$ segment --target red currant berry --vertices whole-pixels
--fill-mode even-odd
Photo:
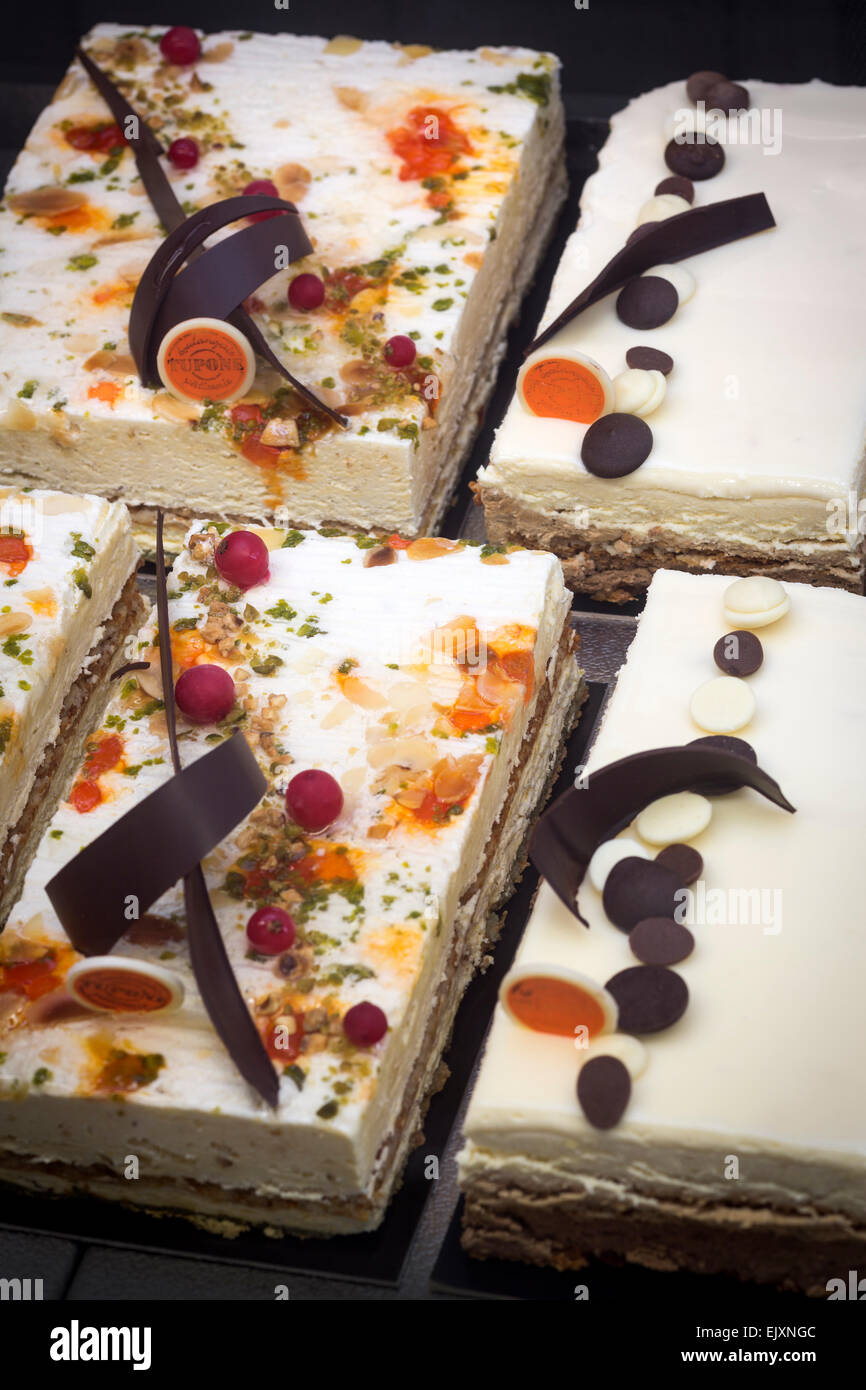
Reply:
[[[359,1047],[371,1047],[380,1041],[386,1034],[388,1027],[386,1015],[377,1005],[364,1001],[350,1008],[342,1020],[344,1032],[350,1042]]]
[[[294,776],[289,783],[285,795],[287,813],[292,821],[309,833],[317,833],[324,830],[334,822],[342,811],[344,799],[340,785],[332,775],[319,769],[309,769]]]
[[[199,724],[213,724],[226,717],[234,706],[236,695],[234,681],[225,669],[215,664],[199,664],[184,671],[177,680],[175,687],[175,697],[178,708],[190,721]]]
[[[197,61],[201,53],[201,46],[198,37],[193,29],[187,26],[174,26],[166,31],[160,41],[160,49],[167,62],[181,66],[186,66]]]
[[[290,283],[288,291],[288,297],[291,307],[297,310],[304,311],[316,309],[323,303],[325,295],[325,287],[321,278],[313,273],[302,273],[294,278]]]
[[[230,533],[220,541],[215,551],[215,565],[220,575],[229,583],[243,589],[247,589],[266,580],[269,572],[268,550],[262,539],[253,532],[241,530]]]
[[[168,150],[168,157],[170,161],[176,168],[186,170],[195,167],[199,161],[199,148],[197,143],[193,138],[181,137],[171,143]]]
[[[250,182],[243,190],[243,194],[251,196],[256,195],[278,197],[279,193],[277,187],[270,179],[257,179]],[[274,210],[249,214],[248,221],[259,221],[282,215],[279,210]]]
[[[296,933],[295,923],[290,915],[279,907],[269,906],[257,910],[249,918],[246,929],[248,939],[255,950],[264,955],[278,955],[287,950],[293,945]]]
[[[384,348],[384,356],[390,366],[397,369],[408,367],[414,362],[416,355],[416,347],[412,339],[404,335],[394,335],[386,341]]]

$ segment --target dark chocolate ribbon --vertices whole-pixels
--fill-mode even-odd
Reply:
[[[731,752],[693,745],[655,749],[625,757],[588,774],[586,787],[572,787],[562,794],[539,820],[530,840],[529,858],[570,912],[588,927],[577,905],[577,894],[595,849],[630,824],[638,813],[660,797],[690,789],[697,790],[710,780],[732,791],[747,785],[790,813],[795,811],[775,780],[754,763]]]
[[[246,335],[252,346],[310,404],[344,428],[349,421],[325,403],[290,373],[269,345],[262,332],[242,306],[243,299],[275,274],[275,245],[286,244],[291,262],[309,254],[312,248],[302,229],[296,207],[282,200],[268,199],[265,207],[256,197],[240,197],[212,205],[201,212],[212,214],[213,230],[258,210],[278,210],[293,215],[294,225],[286,236],[272,233],[247,242],[244,254],[244,271],[231,281],[251,285],[233,301],[230,312],[216,312],[211,305],[226,302],[224,288],[230,257],[210,260],[220,246],[203,251],[200,243],[209,232],[197,239],[176,267],[176,271],[189,255],[198,255],[210,268],[196,278],[200,297],[185,317],[225,318]],[[156,213],[169,235],[202,216],[200,212],[188,220],[159,160],[165,152],[153,130],[135,110],[108,76],[99,68],[81,47],[76,54],[122,129],[132,116],[137,135],[126,137],[134,155],[138,171]],[[130,347],[144,385],[159,381],[153,359],[143,357],[133,344],[130,325]],[[142,295],[140,283],[133,305],[149,324],[161,306]],[[242,205],[241,210],[219,221],[219,210],[227,203]],[[221,246],[231,245],[234,250],[239,232]],[[253,249],[258,257],[256,264],[249,263]],[[257,223],[244,230],[251,231],[268,223]],[[175,242],[175,248],[184,241],[182,237]],[[149,326],[146,337],[154,336]]]
[[[160,653],[169,746],[175,775],[119,819],[77,855],[47,884],[46,892],[73,946],[85,956],[110,951],[130,925],[123,912],[130,896],[136,897],[139,913],[144,913],[182,877],[191,966],[211,1022],[244,1079],[275,1109],[278,1099],[278,1078],[239,989],[213,910],[200,862],[255,808],[269,786],[245,738],[238,732],[184,769],[181,764],[177,738],[173,672],[163,539],[163,517],[160,510],[157,521],[157,601]]]
[[[525,350],[525,357],[538,349],[582,312],[635,277],[657,265],[676,262],[774,227],[776,223],[764,193],[757,193],[693,208],[664,220],[627,245],[611,259],[599,274]]]

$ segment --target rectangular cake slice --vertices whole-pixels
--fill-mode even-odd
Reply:
[[[94,496],[74,496],[53,492],[0,489],[0,929],[5,921],[41,835],[107,697],[106,676],[127,634],[136,630],[145,610],[135,588],[137,553],[126,507]]]
[[[537,263],[564,193],[563,122],[555,57],[521,48],[439,52],[420,46],[278,34],[218,33],[202,38],[200,60],[179,67],[162,57],[162,27],[136,31],[104,23],[84,37],[83,46],[167,147],[183,139],[184,167],[161,161],[187,215],[265,180],[296,205],[315,251],[273,274],[246,302],[272,349],[295,377],[350,421],[346,430],[304,401],[264,359],[240,405],[197,403],[142,386],[130,354],[127,323],[135,287],[164,234],[139,178],[134,157],[80,63],[75,61],[32,132],[10,175],[0,222],[5,267],[0,296],[0,348],[8,364],[0,388],[0,471],[27,484],[45,480],[126,500],[144,537],[152,533],[155,506],[165,507],[179,541],[196,515],[318,526],[324,523],[413,534],[432,532],[446,507],[494,379],[510,321]],[[312,298],[289,302],[288,285],[300,274],[317,277]]]
[[[866,1253],[866,1112],[860,1080],[866,1033],[860,995],[866,962],[859,869],[866,798],[861,771],[866,752],[861,693],[866,675],[866,599],[830,589],[790,584],[788,615],[758,631],[765,659],[755,674],[740,679],[756,700],[752,721],[737,731],[797,809],[789,815],[748,789],[710,798],[711,821],[690,843],[704,863],[666,936],[693,935],[693,951],[667,969],[687,984],[688,1004],[678,1023],[652,1034],[608,1032],[581,1051],[577,1039],[531,1031],[498,1008],[465,1124],[460,1180],[466,1198],[464,1243],[471,1254],[575,1268],[591,1255],[622,1257],[654,1268],[720,1272],[824,1294],[829,1280],[863,1264]],[[586,766],[586,787],[602,766],[645,749],[683,744],[706,734],[689,714],[693,693],[717,675],[712,648],[730,627],[721,609],[727,578],[659,571],[651,583],[646,608]],[[543,883],[515,965],[574,971],[600,985],[658,952],[659,930],[643,927],[637,940],[613,926],[589,875],[578,892],[588,931]],[[591,1123],[575,1095],[579,1066],[612,1051],[631,1073],[631,1098],[619,1121],[606,1130]],[[653,857],[660,850],[631,827],[618,851]],[[607,884],[601,863],[591,877]]]
[[[725,121],[710,102],[702,123],[725,159],[715,176],[678,184],[664,157],[676,138],[702,120],[678,81],[640,96],[618,114],[582,199],[580,224],[566,246],[541,325],[544,330],[589,285],[638,228],[696,208],[763,191],[777,226],[646,274],[679,281],[676,311],[656,328],[632,327],[618,316],[615,292],[572,319],[539,349],[544,354],[577,351],[596,361],[615,385],[611,408],[624,413],[651,407],[647,367],[660,389],[644,422],[651,431],[651,451],[641,466],[623,476],[598,476],[583,464],[586,411],[568,419],[532,415],[515,394],[480,479],[489,537],[551,548],[562,558],[568,584],[580,592],[618,603],[642,593],[657,567],[728,573],[754,573],[863,591],[864,434],[863,371],[857,331],[866,306],[858,216],[864,107],[862,88],[748,82],[749,109]],[[648,304],[627,309],[631,323],[670,312]],[[659,359],[634,350],[651,349],[668,357],[658,380]],[[680,192],[654,193],[665,182]]]
[[[180,885],[129,926],[114,955],[167,968],[185,1000],[177,1013],[111,1015],[71,1010],[63,978],[76,957],[49,904],[44,886],[72,857],[171,776],[154,627],[140,631],[140,658],[155,664],[123,680],[88,757],[44,840],[0,949],[0,1176],[56,1192],[75,1190],[233,1225],[253,1222],[320,1234],[357,1231],[378,1224],[433,1089],[459,997],[493,937],[492,915],[520,869],[532,816],[550,784],[582,693],[560,566],[553,556],[517,550],[496,554],[458,542],[426,539],[373,548],[367,540],[268,530],[269,577],[241,594],[213,568],[217,529],[200,523],[169,577],[171,636],[178,679],[203,664],[223,666],[235,683],[236,703],[215,726],[180,719],[180,746],[185,766],[240,728],[269,780],[264,801],[205,861],[206,878],[233,970],[280,1076],[279,1107],[273,1113],[243,1081],[204,1012],[187,951]],[[330,827],[316,834],[287,819],[286,788],[297,774],[313,767],[339,782],[343,805]],[[292,917],[295,940],[260,941],[250,917],[270,905]],[[388,1033],[362,1046],[343,1020],[360,1003],[374,1006]],[[139,1181],[123,1178],[123,1154],[139,1156]]]

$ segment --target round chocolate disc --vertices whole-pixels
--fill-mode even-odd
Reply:
[[[612,977],[605,986],[617,1001],[619,1012],[619,1030],[626,1033],[645,1034],[658,1032],[676,1023],[685,1011],[688,1003],[688,989],[683,979],[673,971],[658,965],[639,965],[622,970]]]
[[[587,1119],[595,1128],[606,1130],[617,1124],[626,1109],[631,1092],[631,1078],[626,1067],[619,1058],[609,1055],[603,1055],[586,1061],[580,1069],[577,1080],[577,1098]]]
[[[745,758],[757,765],[757,754],[748,742],[732,735],[719,734],[721,735],[707,735],[691,741],[689,746],[706,746],[733,753]],[[704,783],[694,785],[692,790],[706,796],[728,794],[738,789],[736,785],[709,780]]]
[[[672,843],[664,848],[656,855],[655,862],[660,863],[676,875],[681,885],[688,886],[699,880],[703,867],[703,859],[699,852],[690,845],[681,843]]]
[[[642,237],[647,232],[661,223],[655,221],[648,221],[635,228],[629,235],[625,245],[629,245]]]
[[[629,945],[632,952],[640,961],[647,965],[670,966],[680,962],[688,957],[694,949],[694,938],[689,929],[670,918],[652,917],[639,922],[629,935]]]
[[[727,81],[724,75],[718,72],[707,70],[703,70],[694,73],[687,79],[686,88],[688,99],[696,104],[700,100],[705,100],[707,91],[713,86],[718,83]]]
[[[630,856],[616,863],[608,875],[603,890],[603,907],[610,921],[623,931],[630,932],[639,920],[653,916],[673,917],[684,885],[670,869],[654,860],[645,860],[636,856]]]
[[[674,364],[672,357],[658,349],[647,346],[639,345],[627,350],[626,355],[627,366],[632,369],[657,370],[666,376],[672,371]]]
[[[653,193],[657,196],[663,194],[671,194],[682,197],[690,204],[694,203],[695,192],[694,185],[689,178],[674,175],[663,179],[656,187]]]
[[[645,421],[636,415],[614,412],[601,417],[588,428],[581,445],[581,458],[588,472],[600,477],[609,478],[625,476],[640,467],[649,455],[653,445],[652,431]]]
[[[725,162],[724,150],[719,143],[704,135],[699,139],[693,134],[680,142],[675,138],[668,143],[664,155],[665,162],[674,174],[680,175],[695,181],[702,181],[713,177],[721,171]]]
[[[739,677],[749,676],[759,669],[763,661],[763,649],[759,638],[748,630],[734,630],[718,640],[713,650],[714,661],[719,669],[726,674]]]
[[[750,103],[750,97],[746,88],[741,85],[722,78],[708,88],[703,98],[707,109],[721,110],[730,115],[734,115],[741,111],[749,109]]]
[[[679,303],[679,295],[670,281],[660,276],[642,275],[627,282],[618,295],[616,302],[616,312],[621,321],[633,328],[641,330],[653,329],[669,321],[675,313]]]

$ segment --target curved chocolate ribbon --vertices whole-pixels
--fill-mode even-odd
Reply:
[[[577,316],[596,302],[622,287],[627,281],[657,265],[676,262],[771,228],[776,224],[765,195],[757,193],[693,208],[660,222],[617,253],[586,288],[534,340],[525,351],[526,356],[538,349]]]
[[[137,898],[139,914],[145,911],[182,876],[187,933],[193,971],[209,1017],[239,1072],[273,1109],[278,1103],[279,1081],[239,989],[212,906],[200,862],[255,808],[269,786],[245,738],[238,732],[184,769],[180,763],[174,698],[165,699],[165,715],[174,776],[128,812],[71,860],[47,885],[46,892],[72,944],[86,956],[110,951],[129,926],[123,911],[130,894]],[[157,601],[160,657],[165,691],[174,689],[163,537],[163,513],[157,516]]]
[[[577,894],[591,858],[598,846],[618,834],[650,803],[666,795],[697,788],[710,780],[728,785],[731,791],[747,785],[790,813],[795,811],[775,780],[749,760],[720,749],[690,746],[658,748],[626,757],[589,774],[587,787],[571,787],[562,794],[539,820],[530,839],[529,858],[567,908],[585,926],[589,926],[577,907]]]
[[[119,89],[80,46],[76,52],[88,75],[109,107],[133,151],[139,174],[158,217],[170,236],[202,214],[188,219],[160,162],[164,150],[152,129],[134,109]],[[245,292],[236,297],[230,314],[218,314],[209,306],[220,295],[221,275],[226,274],[224,261],[216,263],[216,271],[205,275],[202,282],[202,298],[187,317],[224,317],[246,335],[253,348],[279,372],[306,401],[342,427],[347,427],[347,419],[321,400],[307,387],[292,375],[271,348],[260,329],[242,306],[243,298],[274,275],[274,244],[266,237],[261,239],[265,244],[260,254],[258,277]],[[201,211],[213,214],[226,203],[243,202],[243,210],[217,223],[218,227],[258,210],[256,197],[242,195],[237,199],[229,199]],[[153,363],[139,355],[132,343],[132,328],[130,324],[130,347],[144,385],[159,379]],[[291,203],[270,199],[267,208],[299,214]],[[202,236],[176,264],[176,270],[191,255],[204,256],[201,246]],[[312,249],[301,228],[301,240],[295,239],[297,245],[304,244],[308,249],[289,256],[291,262]],[[140,312],[147,316],[148,304],[144,296],[140,302]],[[131,116],[134,122],[135,135],[125,133]],[[153,305],[154,315],[159,306]]]

